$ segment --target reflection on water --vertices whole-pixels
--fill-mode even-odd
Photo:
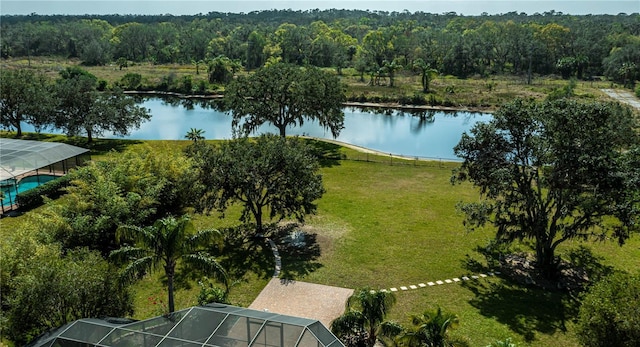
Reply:
[[[460,112],[445,112],[429,110],[403,111],[388,109],[365,109],[348,107],[344,109],[345,113],[344,128],[336,140],[384,152],[414,157],[423,157],[456,160],[452,149],[458,142],[463,132],[469,130],[476,122],[489,120],[490,115],[478,113]],[[140,129],[132,131],[126,138],[155,140],[160,139],[176,140],[184,138],[186,133],[192,128],[203,129],[205,138],[210,139],[232,139],[231,116],[220,110],[220,100],[146,98],[141,101],[142,106],[150,109],[152,116],[151,120],[141,125]],[[303,135],[331,139],[331,132],[320,127],[317,122],[305,122],[303,126],[287,128],[287,135]],[[264,125],[258,129],[257,134],[268,132],[279,133],[274,126]],[[24,131],[33,131],[33,127],[25,126]],[[108,133],[104,137],[114,137]]]

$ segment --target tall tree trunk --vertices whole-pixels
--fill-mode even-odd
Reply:
[[[282,125],[278,126],[278,127],[280,134],[280,136],[284,138],[285,136],[286,138],[286,125]]]
[[[256,220],[257,232],[257,234],[263,234],[262,212],[262,208],[260,207],[256,207],[255,215],[254,216]]]
[[[168,308],[169,312],[167,313],[172,313],[175,311],[174,294],[174,283],[175,265],[174,265],[169,264],[165,266],[165,272],[167,276],[168,290]]]
[[[542,273],[543,276],[547,279],[553,280],[557,278],[558,272],[557,265],[555,261],[554,250],[549,242],[538,241],[536,247],[536,262],[538,267]]]

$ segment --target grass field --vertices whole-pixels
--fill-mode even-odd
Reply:
[[[472,76],[466,79],[461,79],[451,76],[438,76],[431,82],[430,94],[423,94],[419,76],[407,71],[399,72],[395,79],[394,88],[386,85],[376,86],[369,85],[368,75],[362,82],[358,73],[352,68],[344,69],[340,78],[347,88],[346,93],[349,98],[364,96],[369,99],[381,98],[391,100],[397,100],[403,97],[411,97],[415,94],[422,95],[427,100],[433,98],[442,104],[452,107],[492,110],[516,97],[543,99],[555,89],[565,87],[569,82],[554,76],[535,76],[530,85],[526,83],[526,76],[499,75],[487,77]],[[170,76],[177,81],[181,81],[184,76],[191,75],[194,85],[207,80],[206,67],[200,66],[198,75],[194,65],[137,63],[121,70],[114,64],[102,66],[81,66],[83,68],[112,85],[128,73],[137,73],[143,76],[142,84],[155,85]],[[52,78],[59,78],[58,72],[68,66],[81,64],[78,60],[52,57],[33,57],[29,60],[24,57],[0,60],[2,68],[29,68],[44,72]],[[599,89],[612,87],[612,83],[605,81],[578,81],[574,92],[577,97],[588,100],[608,98]],[[211,93],[224,93],[224,85],[209,85],[207,91]],[[332,69],[327,69],[331,74],[336,72]]]
[[[453,186],[449,183],[450,171],[459,164],[427,162],[409,165],[391,165],[383,159],[379,162],[345,160],[330,160],[325,162],[322,171],[326,193],[318,203],[318,214],[309,218],[302,230],[314,235],[308,252],[289,254],[283,252],[283,276],[309,282],[351,288],[367,286],[374,288],[390,288],[447,279],[473,273],[467,265],[468,256],[481,262],[483,258],[472,250],[477,246],[484,246],[492,236],[491,229],[467,234],[462,225],[462,218],[455,210],[456,202],[478,199],[478,192],[468,184]],[[449,284],[397,293],[397,303],[389,316],[393,319],[407,325],[409,316],[439,306],[460,316],[460,326],[451,333],[468,339],[471,346],[484,346],[495,340],[510,337],[521,346],[578,346],[573,330],[577,304],[568,295],[558,292],[548,292],[515,284],[497,276],[463,284]],[[236,273],[243,278],[231,291],[231,303],[247,307],[268,281],[273,271],[273,262],[269,250],[258,247],[250,251],[237,251],[227,257],[247,268]],[[622,248],[612,242],[587,244],[604,264],[634,272],[638,271],[640,255],[640,238],[634,237]],[[153,304],[153,299],[166,297],[161,274],[157,273],[134,285],[136,311],[135,318],[145,318],[162,313],[162,304]],[[198,228],[224,228],[237,225],[237,211],[232,210],[224,220],[215,215],[197,215],[194,220]],[[194,305],[199,288],[194,280],[185,279],[178,286],[175,303],[178,308]],[[0,219],[0,237],[7,237],[13,228],[18,228],[23,217]],[[324,150],[343,157],[357,157],[352,150],[325,145]],[[145,141],[153,147],[166,149],[168,144],[177,150],[186,142]],[[138,144],[119,141],[111,144],[121,149]],[[560,251],[566,252],[582,244],[570,241]],[[109,146],[109,141],[98,142],[103,150]]]

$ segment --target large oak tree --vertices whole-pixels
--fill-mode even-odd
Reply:
[[[453,176],[452,181],[469,181],[479,187],[483,200],[459,205],[466,216],[465,223],[473,228],[490,223],[497,228],[497,239],[506,242],[517,240],[529,240],[535,250],[537,264],[547,278],[553,278],[557,273],[558,260],[555,251],[560,244],[571,239],[600,239],[615,238],[622,244],[632,232],[640,230],[640,153],[638,129],[634,116],[630,110],[618,104],[592,102],[584,103],[563,99],[556,101],[538,102],[517,100],[502,107],[490,122],[477,124],[469,134],[464,133],[454,152],[465,161]]]
[[[125,95],[121,90],[117,89],[102,92],[98,91],[98,82],[96,77],[88,72],[76,67],[70,67],[60,72],[61,78],[57,80],[56,89],[57,104],[56,127],[65,130],[68,135],[77,135],[84,133],[87,137],[88,142],[92,143],[93,137],[102,135],[107,131],[119,136],[128,135],[131,129],[140,127],[141,123],[151,118],[148,110],[137,105],[135,100]]]
[[[317,160],[309,151],[303,142],[294,138],[285,138],[274,135],[263,135],[255,139],[241,138],[222,143],[218,148],[202,141],[192,146],[187,153],[195,160],[200,177],[198,186],[204,189],[198,204],[198,210],[207,211],[215,210],[223,212],[233,203],[238,202],[243,206],[241,221],[248,222],[253,218],[257,226],[257,234],[263,233],[263,224],[267,214],[269,219],[294,217],[302,222],[305,215],[316,212],[314,201],[323,196],[324,190]]]
[[[42,73],[35,73],[30,70],[18,70],[0,69],[0,103],[1,125],[8,128],[15,128],[18,137],[22,136],[22,122],[30,124],[39,130],[52,123],[53,101],[50,80]]]
[[[225,101],[233,116],[233,126],[240,126],[245,133],[252,133],[265,123],[271,123],[278,129],[281,136],[286,136],[286,126],[302,125],[306,121],[315,120],[322,126],[330,130],[333,136],[337,137],[343,127],[344,115],[342,108],[342,104],[346,99],[343,87],[337,77],[314,67],[301,68],[293,65],[277,63],[260,69],[248,77],[240,77],[228,86],[225,93]]]

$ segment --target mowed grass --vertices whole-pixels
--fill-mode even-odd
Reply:
[[[318,214],[309,217],[303,230],[316,235],[319,256],[302,260],[293,255],[283,254],[283,271],[289,278],[316,283],[351,288],[369,287],[377,289],[414,285],[471,274],[466,261],[470,257],[482,262],[482,258],[472,250],[478,246],[484,246],[494,234],[490,228],[472,233],[466,232],[462,224],[462,216],[456,212],[455,205],[460,201],[473,201],[479,198],[478,191],[469,184],[451,185],[449,179],[457,163],[422,163],[406,165],[389,165],[390,161],[380,157],[379,162],[344,160],[327,161],[321,171],[327,193],[318,201]],[[558,292],[548,292],[519,285],[497,276],[459,284],[450,284],[398,292],[396,304],[388,317],[408,326],[410,315],[439,307],[458,315],[461,324],[451,333],[468,340],[471,346],[485,346],[496,340],[510,337],[521,346],[578,346],[574,328],[577,306],[568,295]],[[267,249],[258,247],[250,258],[250,268],[231,291],[230,302],[247,307],[267,283],[273,271],[273,262]],[[635,236],[623,248],[612,242],[592,243],[569,242],[561,248],[561,254],[581,245],[589,247],[607,265],[633,272],[638,272],[640,255],[640,240]],[[133,286],[137,318],[145,318],[162,313],[161,303],[153,304],[154,298],[166,299],[163,273],[157,272]],[[197,228],[223,228],[238,225],[238,209],[234,208],[221,220],[217,214],[193,216]],[[182,308],[194,305],[199,288],[196,280],[186,279],[177,286],[175,307]],[[187,141],[143,141],[147,145],[160,150],[180,150]],[[1,219],[0,236],[6,236],[9,231],[19,227],[22,217]],[[354,157],[352,150],[332,148],[344,157]],[[124,147],[142,145],[135,142]]]

